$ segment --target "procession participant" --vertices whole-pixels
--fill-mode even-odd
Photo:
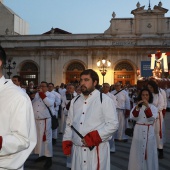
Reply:
[[[165,123],[164,119],[166,114],[167,103],[167,99],[165,90],[161,88],[159,88],[159,91],[163,98],[164,103],[163,101],[163,107],[162,114],[163,116],[162,129],[163,142],[165,145],[166,141],[166,129],[165,131],[166,127],[165,129]]]
[[[11,80],[6,80],[3,75],[2,70],[3,70],[3,66],[6,60],[6,55],[4,50],[0,46],[0,169],[4,170],[7,169],[12,169],[23,170],[24,163],[31,153],[35,146],[37,141],[35,124],[34,115],[31,102],[29,98],[26,93],[25,93],[15,85],[13,83]]]
[[[118,130],[115,134],[115,139],[119,141],[122,141],[127,142],[128,139],[126,135],[125,134],[125,130],[127,126],[127,118],[129,117],[130,111],[130,100],[128,94],[125,90],[121,88],[121,86],[120,82],[116,82],[118,83],[115,83],[115,90],[111,92],[114,96],[115,95],[117,101],[117,105],[116,109],[118,114],[119,126]]]
[[[133,107],[130,114],[130,118],[136,121],[136,123],[134,129],[133,137],[131,146],[129,159],[128,170],[133,170],[131,169],[140,170],[157,170],[159,169],[158,165],[157,148],[156,139],[153,126],[154,122],[158,115],[158,111],[156,107],[152,104],[153,100],[153,96],[151,92],[147,89],[142,89],[139,94],[138,99],[137,105]]]
[[[63,150],[64,154],[68,156],[72,155],[72,164],[71,169],[75,170],[94,169],[110,169],[110,149],[108,140],[118,128],[118,120],[115,105],[113,101],[106,95],[101,93],[94,88],[98,85],[99,78],[96,72],[91,69],[88,69],[83,71],[80,75],[80,83],[82,92],[79,96],[74,98],[71,103],[67,119],[65,133],[63,137],[63,143],[62,141]],[[82,139],[78,136],[76,132],[71,129],[70,125],[72,125],[85,137]],[[88,148],[91,147],[91,150]]]
[[[59,92],[61,96],[65,95],[66,90],[64,82],[63,84],[62,82],[58,90],[58,92]]]
[[[165,89],[167,100],[167,111],[170,111],[170,88],[168,88],[167,84],[165,88]]]
[[[49,83],[48,86],[48,91],[54,94],[55,98],[54,107],[54,113],[56,117],[57,119],[58,117],[59,106],[61,103],[61,95],[55,91],[54,90],[54,84],[53,83]],[[52,130],[52,144],[55,145],[57,141],[57,130],[58,128],[54,130]]]
[[[37,134],[37,144],[35,148],[34,153],[39,155],[39,158],[35,161],[37,162],[45,160],[44,168],[48,168],[52,166],[52,158],[53,154],[52,145],[52,133],[51,120],[51,116],[49,111],[48,108],[51,110],[52,114],[54,114],[54,108],[55,96],[50,92],[48,92],[48,83],[44,81],[42,81],[39,88],[39,92],[36,93],[35,97],[32,101],[35,118],[36,122]]]
[[[28,87],[26,88],[26,92],[29,96],[30,94],[30,93],[34,91],[34,87],[35,87],[33,82],[32,81],[28,83]]]
[[[109,83],[103,83],[102,90],[102,92],[110,97],[113,101],[114,102],[116,107],[117,107],[117,101],[115,96],[108,91],[110,91],[110,87]],[[114,136],[116,135],[112,135],[112,137],[110,141],[109,139],[110,148],[110,152],[114,152],[113,153],[117,150],[115,149],[115,145]]]
[[[62,109],[61,114],[60,130],[60,134],[63,134],[63,132],[65,128],[65,124],[66,118],[68,114],[68,112],[70,105],[71,100],[78,94],[75,92],[75,88],[73,84],[67,84],[66,90],[65,94],[61,96],[62,101],[61,106]]]
[[[12,82],[17,86],[21,88],[25,93],[26,91],[26,89],[22,88],[21,85],[21,77],[18,75],[14,75],[12,78]]]
[[[163,157],[163,136],[162,132],[163,124],[163,116],[162,112],[164,105],[164,100],[162,95],[159,91],[159,90],[158,86],[156,82],[152,80],[149,80],[147,86],[148,88],[151,92],[153,96],[153,103],[156,108],[157,106],[158,112],[158,116],[156,120],[155,121],[154,126],[156,138],[158,151],[159,155],[158,156],[159,159],[163,159],[164,155]]]

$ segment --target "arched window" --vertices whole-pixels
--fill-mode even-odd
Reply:
[[[132,66],[132,65],[125,61],[119,63],[115,66],[114,73],[114,80],[115,84],[116,82],[120,82],[123,85],[134,85],[135,81],[135,72]]]
[[[134,69],[133,68],[129,63],[125,62],[122,62],[118,64],[115,66],[115,71],[123,71],[121,70],[133,71]]]
[[[66,84],[69,83],[73,83],[77,85],[79,83],[80,79],[80,73],[85,70],[85,69],[84,65],[79,62],[74,62],[69,65],[68,66],[66,70]]]
[[[22,64],[20,72],[20,76],[21,76],[23,81],[23,85],[27,85],[30,83],[28,82],[32,82],[35,84],[33,85],[38,85],[38,69],[36,65],[32,62],[26,62]]]

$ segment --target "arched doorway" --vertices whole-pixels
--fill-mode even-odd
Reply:
[[[127,62],[124,61],[119,63],[115,66],[114,73],[114,81],[115,83],[118,82],[122,83],[122,85],[134,85],[135,83],[135,73],[133,67]]]
[[[74,62],[69,65],[68,66],[66,70],[66,84],[70,83],[77,84],[79,83],[80,79],[80,74],[84,69],[85,71],[85,69],[84,65],[79,62]]]
[[[23,85],[27,85],[28,87],[29,82],[33,82],[35,84],[33,85],[38,85],[38,69],[36,65],[32,62],[28,61],[30,62],[26,62],[22,64],[20,72],[20,76],[21,76],[23,81]]]

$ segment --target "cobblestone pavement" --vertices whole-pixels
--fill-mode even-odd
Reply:
[[[129,139],[127,143],[121,142],[116,142],[116,153],[111,153],[111,170],[127,170],[129,155],[130,148],[131,144],[131,139]],[[164,156],[165,158],[161,160],[159,160],[159,170],[170,170],[170,112],[167,112],[165,119],[166,131],[166,137],[167,141],[164,147]],[[56,146],[54,146],[54,151],[53,164],[51,168],[48,170],[68,170],[68,168],[66,168],[66,158],[63,154],[61,145],[62,135],[59,135],[59,137]],[[36,162],[34,162],[37,157],[37,155],[31,155],[28,159],[25,164],[25,170],[42,170],[44,162],[34,163]]]

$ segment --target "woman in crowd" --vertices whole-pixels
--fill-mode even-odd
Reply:
[[[141,90],[138,96],[138,100],[137,105],[133,107],[130,114],[130,118],[136,121],[136,124],[134,128],[134,132],[131,147],[130,153],[129,160],[128,170],[133,170],[131,169],[140,170],[158,170],[158,161],[157,152],[156,141],[153,124],[158,115],[158,111],[156,107],[152,104],[153,100],[153,96],[151,92],[147,89],[146,88]]]
[[[163,135],[162,131],[163,127],[163,118],[162,111],[164,107],[164,100],[162,95],[159,91],[159,88],[156,82],[152,80],[151,80],[149,81],[148,82],[147,88],[148,86],[148,88],[151,92],[153,96],[153,103],[156,108],[157,106],[158,112],[158,116],[156,120],[155,121],[154,126],[156,138],[158,151],[159,155],[158,156],[159,159],[163,159]]]

